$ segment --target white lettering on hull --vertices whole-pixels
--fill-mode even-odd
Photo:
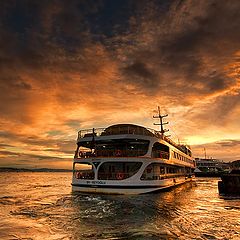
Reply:
[[[103,185],[107,183],[104,181],[88,181],[85,183],[90,184],[98,184]]]

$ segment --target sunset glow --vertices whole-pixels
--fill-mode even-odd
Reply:
[[[169,128],[172,139],[190,144],[195,157],[204,157],[203,148],[207,149],[208,156],[226,161],[240,160],[240,5],[239,1],[158,1],[9,1],[0,2],[0,48],[0,165],[6,167],[39,168],[43,167],[71,169],[76,143],[77,132],[81,129],[103,127],[119,123],[131,123],[154,128],[152,116],[159,105],[164,113],[168,113]]]

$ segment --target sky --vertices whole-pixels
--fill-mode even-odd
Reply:
[[[81,129],[103,127],[119,123],[131,123],[153,128],[155,110],[160,106],[163,114],[168,114],[169,132],[173,140],[190,144],[195,157],[204,157],[204,147],[208,157],[229,161],[240,159],[240,10],[240,0],[227,1],[223,0],[156,0],[67,0],[41,0],[1,0],[0,5],[0,167],[39,168],[43,167],[56,168],[71,168],[73,155],[76,148],[77,132]]]

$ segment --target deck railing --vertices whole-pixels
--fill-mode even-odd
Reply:
[[[177,144],[169,138],[161,134],[161,132],[150,128],[139,127],[131,126],[117,126],[115,127],[101,128],[97,128],[80,130],[78,133],[78,139],[80,139],[86,137],[97,137],[101,136],[118,135],[128,134],[137,135],[141,135],[155,137],[162,139],[184,152],[188,155],[191,156],[191,152],[186,147],[185,149],[183,145],[179,145]]]
[[[135,149],[137,150],[127,150],[123,151],[115,149],[116,150],[112,149],[114,150],[95,150],[95,152],[84,151],[80,151],[78,155],[74,156],[76,157],[85,158],[102,157],[135,157],[144,156],[147,152],[147,150]]]
[[[162,136],[160,132],[150,128],[146,128],[140,127],[138,128],[130,126],[119,126],[121,127],[107,128],[100,128],[88,129],[80,130],[78,133],[78,139],[85,137],[92,137],[93,135],[97,137],[98,136],[119,135],[124,134],[142,135],[149,136],[154,136],[159,138],[163,137]]]
[[[124,172],[118,173],[114,173],[108,172],[110,173],[98,173],[98,179],[101,180],[123,180],[128,178],[132,176],[135,173],[122,173]]]

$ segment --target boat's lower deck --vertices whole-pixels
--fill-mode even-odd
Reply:
[[[163,160],[157,160],[146,158],[123,158],[115,159],[84,159],[78,162],[74,162],[73,171],[72,187],[73,191],[116,194],[139,194],[157,191],[163,189],[169,188],[192,180],[193,170],[191,167],[183,166],[167,163]]]

